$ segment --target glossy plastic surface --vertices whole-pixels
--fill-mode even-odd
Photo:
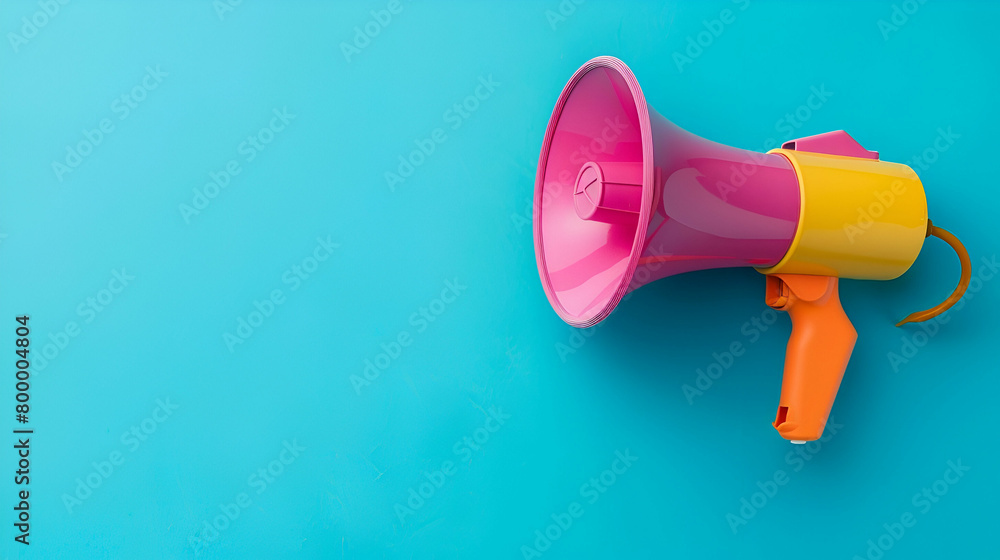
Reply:
[[[767,276],[765,301],[771,307],[788,312],[792,322],[792,330],[786,351],[782,388],[777,415],[773,425],[783,438],[794,441],[812,441],[821,437],[857,338],[857,332],[843,311],[839,298],[837,277],[782,274]]]
[[[839,130],[787,141],[781,145],[782,149],[855,157],[878,160],[879,156],[878,152],[871,151],[866,149],[845,131]]]
[[[559,316],[572,325],[585,328],[606,318],[627,291],[668,275],[702,269],[742,266],[768,267],[777,264],[788,250],[797,229],[800,208],[799,183],[787,158],[725,146],[686,132],[650,109],[634,76],[624,63],[610,56],[590,60],[574,74],[560,95],[547,129],[539,162],[534,203],[534,237],[538,268],[547,297]],[[619,198],[604,205],[600,201],[609,190],[592,187],[602,173],[606,184],[611,169],[621,169],[619,185],[641,180],[641,196],[615,185]],[[584,171],[592,162],[599,169]],[[580,192],[592,192],[582,201]],[[639,198],[638,211],[631,205]]]
[[[887,280],[900,276],[914,263],[922,247],[927,229],[927,203],[922,184],[913,170],[905,165],[865,158],[782,149],[771,151],[788,159],[794,166],[801,190],[801,219],[791,249],[778,265],[760,271],[764,273],[809,274],[844,278]]]
[[[609,223],[630,223],[642,209],[643,166],[642,162],[606,162],[588,162],[582,166],[577,178],[574,190],[574,201],[578,216],[582,219],[599,221]]]

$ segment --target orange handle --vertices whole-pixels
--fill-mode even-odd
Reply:
[[[773,308],[788,312],[792,322],[792,330],[786,353],[782,389],[777,416],[773,424],[783,438],[799,443],[820,439],[857,338],[857,333],[842,309],[838,292],[838,277],[789,274],[766,275],[766,303]]]

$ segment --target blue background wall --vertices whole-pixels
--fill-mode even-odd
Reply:
[[[70,2],[4,1],[0,10],[0,204],[0,347],[9,349],[0,388],[4,429],[31,428],[30,547],[14,542],[14,434],[0,446],[3,558],[511,558],[654,557],[707,558],[996,557],[997,425],[998,191],[994,163],[1000,81],[995,33],[1000,7],[994,2],[602,2],[375,2],[248,1],[223,10],[218,2]],[[638,292],[592,331],[574,331],[551,311],[537,278],[530,227],[533,180],[543,133],[558,92],[579,64],[607,53],[631,65],[654,108],[688,130],[723,143],[761,151],[768,142],[844,128],[888,161],[912,162],[926,185],[932,218],[965,241],[979,274],[964,304],[928,332],[893,322],[943,299],[958,278],[957,260],[945,244],[931,240],[910,272],[893,282],[842,282],[842,300],[860,335],[824,442],[795,450],[771,428],[790,325],[784,314],[764,331],[763,277],[751,270],[715,270],[669,278]],[[15,314],[31,315],[30,421],[15,423]],[[688,398],[683,390],[717,359],[729,369]],[[433,152],[401,166],[420,143]],[[739,358],[722,355],[736,341],[746,349]]]

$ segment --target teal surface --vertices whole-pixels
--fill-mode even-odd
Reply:
[[[997,558],[998,436],[998,184],[996,179],[999,4],[992,2],[845,2],[363,1],[75,2],[6,0],[0,6],[0,344],[0,432],[1,558]],[[750,269],[712,270],[669,278],[638,291],[598,328],[579,332],[561,322],[546,301],[537,276],[530,223],[535,169],[545,127],[558,93],[576,68],[598,54],[618,56],[633,68],[652,106],[688,131],[755,151],[777,141],[843,128],[886,160],[913,165],[925,184],[933,221],[959,234],[977,267],[969,296],[943,323],[895,328],[894,321],[941,301],[957,282],[958,264],[949,247],[931,239],[911,271],[895,282],[842,282],[842,301],[860,335],[823,443],[794,448],[773,430],[789,318],[767,313],[762,276]],[[28,423],[16,422],[16,317],[27,314],[29,334]],[[18,491],[28,491],[28,546],[17,542]],[[27,452],[30,483],[15,484],[20,451]],[[33,429],[25,449],[14,429]]]

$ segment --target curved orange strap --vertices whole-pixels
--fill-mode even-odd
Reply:
[[[838,292],[838,277],[788,274],[766,275],[766,303],[773,308],[788,312],[792,322],[792,330],[786,353],[782,389],[777,416],[773,425],[783,438],[796,442],[820,439],[857,338],[857,333],[842,309]]]
[[[958,238],[947,230],[933,225],[932,221],[928,220],[927,232],[925,237],[935,236],[943,240],[951,246],[959,258],[961,267],[961,274],[959,284],[946,300],[934,307],[924,311],[914,312],[896,324],[897,328],[909,322],[921,322],[935,317],[946,311],[961,299],[969,285],[971,280],[971,263],[969,255],[964,246]]]

